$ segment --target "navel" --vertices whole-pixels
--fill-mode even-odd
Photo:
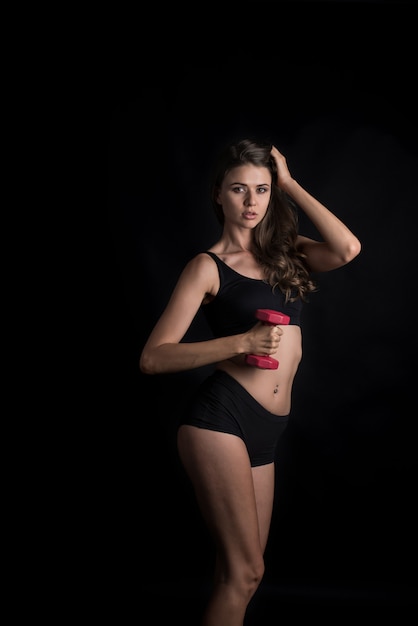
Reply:
[[[276,394],[277,394],[279,389],[279,385],[277,384],[276,383],[273,393]]]

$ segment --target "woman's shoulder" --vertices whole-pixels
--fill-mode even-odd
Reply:
[[[208,251],[203,251],[198,253],[190,259],[186,265],[185,270],[194,273],[207,275],[209,273],[216,271],[216,262],[213,255]]]
[[[195,264],[196,266],[205,265],[213,265],[213,260],[216,255],[209,250],[205,250],[200,252],[196,254],[190,259],[189,263]]]
[[[190,259],[186,265],[183,272],[183,278],[188,281],[193,282],[196,286],[198,283],[205,293],[216,293],[219,287],[219,275],[216,263],[212,257],[207,253],[202,251]]]

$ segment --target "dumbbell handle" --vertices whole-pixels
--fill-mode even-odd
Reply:
[[[282,312],[270,309],[257,309],[255,313],[255,317],[264,323],[270,325],[288,325],[290,321],[290,317]],[[271,356],[267,356],[251,354],[247,354],[245,357],[245,363],[263,369],[277,369],[279,365],[279,362]]]

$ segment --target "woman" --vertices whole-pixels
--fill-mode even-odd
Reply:
[[[291,406],[292,385],[302,354],[300,315],[303,304],[315,287],[311,274],[333,270],[348,263],[358,255],[361,248],[359,240],[339,219],[292,178],[285,158],[275,146],[244,140],[228,147],[221,155],[215,177],[212,198],[216,214],[222,225],[222,237],[208,250],[198,254],[187,263],[179,278],[167,306],[150,334],[140,357],[140,370],[146,374],[177,372],[214,364],[214,370],[200,386],[181,419],[177,439],[180,459],[193,485],[200,510],[214,538],[217,555],[213,591],[203,616],[202,626],[242,626],[248,605],[264,575],[264,555],[271,521],[274,495],[274,460],[277,443],[286,426]],[[200,307],[204,311],[215,338],[183,344],[182,340]],[[298,234],[296,206],[303,211],[321,235],[322,242]],[[289,324],[265,323],[255,317],[257,309],[275,310],[289,316]],[[247,354],[272,356],[280,363],[271,369],[247,362]]]

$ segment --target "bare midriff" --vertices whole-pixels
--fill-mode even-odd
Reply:
[[[242,385],[251,396],[268,411],[277,415],[286,415],[290,413],[292,386],[302,355],[302,339],[300,327],[295,325],[288,326],[281,326],[283,332],[277,352],[271,356],[279,361],[279,366],[276,370],[263,369],[248,365],[244,361],[244,355],[218,363],[217,368],[226,372]]]

